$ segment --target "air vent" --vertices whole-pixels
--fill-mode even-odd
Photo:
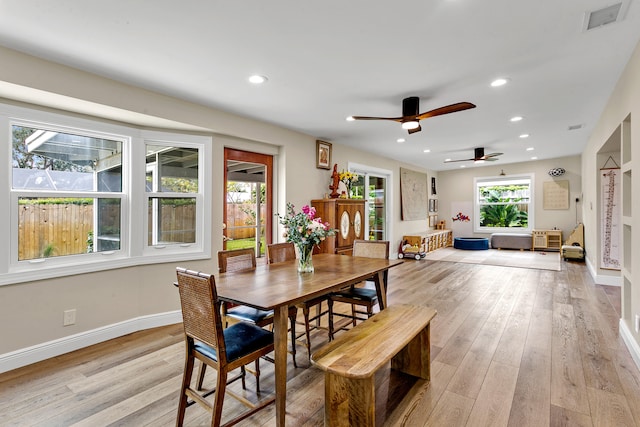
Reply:
[[[576,130],[583,128],[585,126],[582,124],[578,124],[574,125],[570,125],[568,128],[569,131]]]
[[[620,21],[622,20],[626,12],[628,5],[628,1],[623,1],[601,9],[585,13],[584,31],[586,31]]]

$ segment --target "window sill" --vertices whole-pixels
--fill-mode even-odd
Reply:
[[[211,254],[201,251],[186,251],[183,253],[174,252],[160,255],[149,256],[112,258],[113,253],[108,259],[97,260],[93,259],[89,261],[69,263],[64,263],[57,262],[48,266],[46,264],[47,259],[43,259],[33,260],[24,266],[13,268],[9,273],[0,275],[0,286],[8,285],[74,275],[98,272],[136,266],[204,259],[211,259]]]

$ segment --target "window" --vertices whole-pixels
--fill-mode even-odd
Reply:
[[[21,261],[104,251],[120,250],[122,203],[122,154],[123,140],[96,135],[72,133],[46,128],[15,124],[11,126],[12,135],[12,191],[17,200],[18,231],[17,240],[17,260]]]
[[[0,206],[0,225],[3,234],[11,238],[7,247],[0,247],[0,285],[44,278],[151,263],[210,258],[211,202],[203,198],[212,175],[205,164],[211,164],[211,137],[144,130],[0,104],[0,133],[12,150],[0,151],[0,161],[9,166],[6,180],[0,177],[0,196],[11,202]]]
[[[196,242],[196,223],[198,184],[198,172],[199,150],[196,148],[175,146],[146,142],[146,195],[148,210],[147,245],[152,246],[162,246],[176,244],[187,246]]]
[[[528,175],[491,178],[475,178],[475,185],[474,210],[475,216],[474,231],[487,233],[505,231],[518,231],[529,232],[533,227],[533,175]]]

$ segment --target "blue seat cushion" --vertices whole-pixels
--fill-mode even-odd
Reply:
[[[239,322],[225,329],[223,333],[226,347],[227,360],[232,361],[273,343],[274,341],[272,332],[266,330],[255,325],[247,323]],[[195,341],[195,350],[204,355],[214,360],[217,360],[217,351],[213,348],[203,343]]]
[[[272,310],[267,311],[261,310],[246,306],[236,306],[227,310],[227,316],[240,320],[253,323],[260,323],[268,318],[273,317],[274,313]]]
[[[355,287],[342,291],[336,292],[334,295],[338,297],[342,297],[369,302],[373,302],[377,301],[377,294],[376,290],[367,288]]]

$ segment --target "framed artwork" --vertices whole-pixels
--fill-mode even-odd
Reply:
[[[438,221],[437,220],[437,215],[429,215],[429,227],[435,227]]]
[[[324,141],[316,140],[316,167],[320,169],[330,169],[331,165],[332,144]]]
[[[431,195],[435,195],[437,194],[436,187],[436,179],[435,177],[431,177]]]
[[[438,200],[433,198],[431,199],[429,199],[428,206],[428,208],[429,212],[438,212]]]

